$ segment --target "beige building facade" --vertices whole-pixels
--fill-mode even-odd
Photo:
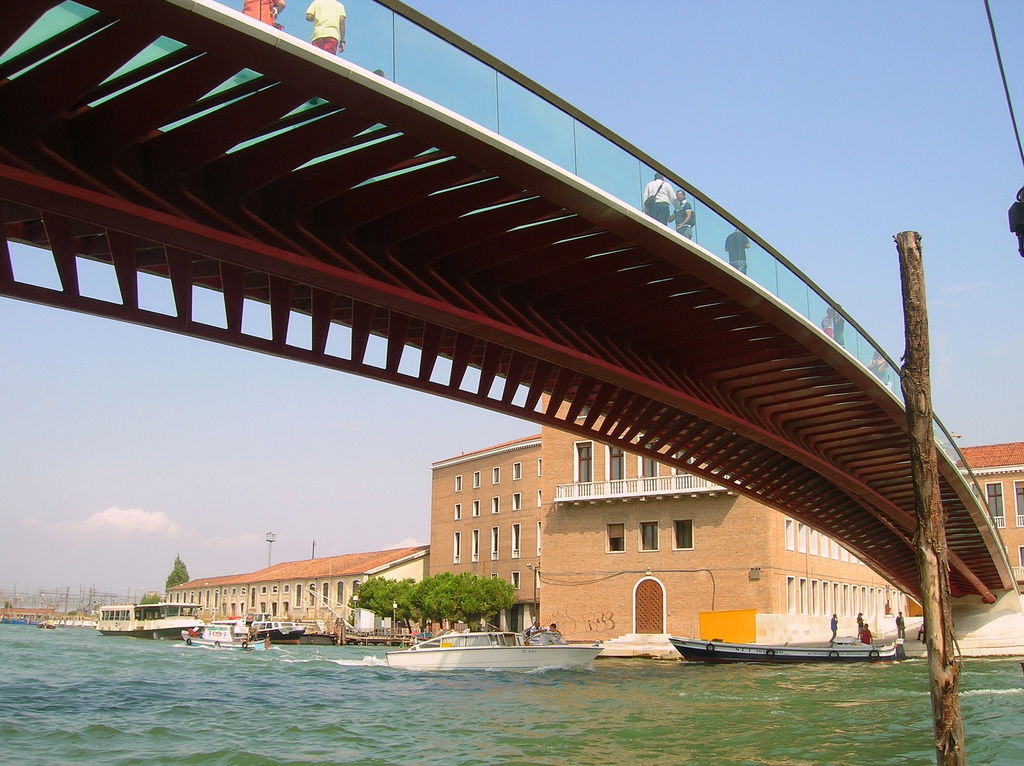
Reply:
[[[966,447],[961,450],[981,489],[983,499],[1003,542],[1019,591],[1024,592],[1024,441],[983,446]]]
[[[202,619],[223,619],[260,613],[282,620],[331,622],[340,616],[351,623],[350,598],[358,592],[361,583],[374,576],[395,580],[410,579],[420,582],[429,570],[429,546],[417,546],[391,550],[343,555],[280,563],[252,573],[193,579],[168,591],[168,600],[202,605]]]
[[[572,640],[605,640],[629,634],[702,635],[702,631],[729,631],[727,638],[774,642],[828,639],[831,613],[839,615],[840,635],[855,635],[857,614],[862,614],[877,635],[894,633],[895,613],[910,615],[906,598],[843,546],[809,526],[710,482],[598,442],[544,427],[542,434],[434,463],[431,536],[431,572],[464,571],[508,579],[516,589],[517,606],[501,618],[506,628],[521,629],[537,614],[544,625],[554,622]]]

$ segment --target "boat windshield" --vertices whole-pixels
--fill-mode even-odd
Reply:
[[[478,647],[509,646],[518,646],[522,644],[521,635],[514,633],[471,633],[467,634],[447,634],[430,639],[417,645],[416,648],[455,648]]]

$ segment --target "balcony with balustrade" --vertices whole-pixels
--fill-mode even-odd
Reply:
[[[687,497],[712,496],[736,493],[700,477],[688,474],[677,474],[665,476],[629,478],[595,482],[582,482],[556,485],[555,502],[564,505],[594,504],[601,502],[607,502],[654,499],[659,500]]]

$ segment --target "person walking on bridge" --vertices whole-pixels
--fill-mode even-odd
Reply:
[[[311,39],[312,45],[332,55],[336,55],[345,50],[346,12],[344,5],[337,0],[313,0],[306,11],[305,17],[307,21],[312,21],[314,25]]]
[[[244,14],[270,25],[280,30],[284,27],[277,22],[277,18],[286,6],[286,0],[244,0],[242,9]]]

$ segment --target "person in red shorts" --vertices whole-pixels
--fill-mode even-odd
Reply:
[[[273,26],[278,29],[283,29],[283,26],[277,22],[277,18],[286,6],[286,0],[244,0],[243,5],[243,13],[253,18]]]
[[[337,0],[313,0],[307,10],[305,16],[307,21],[313,22],[314,27],[311,39],[311,44],[334,56],[345,49],[346,12],[343,4]]]

